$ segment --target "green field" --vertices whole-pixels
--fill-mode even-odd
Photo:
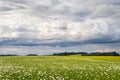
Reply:
[[[120,80],[120,56],[116,57],[94,56],[35,56],[31,57],[25,56],[16,56],[12,57],[0,57],[0,80]]]

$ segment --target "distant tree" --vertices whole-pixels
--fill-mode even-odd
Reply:
[[[16,54],[0,54],[0,56],[19,56]]]
[[[7,54],[4,56],[19,56],[16,54]]]
[[[115,52],[93,52],[88,54],[87,52],[69,52],[55,53],[52,55],[56,56],[64,56],[75,55],[88,56],[119,56],[119,53],[118,53],[114,51]]]
[[[38,56],[38,54],[29,54],[26,56]]]
[[[84,55],[88,53],[86,52],[62,52],[60,53],[55,53],[52,55],[57,56],[63,56],[76,55]]]
[[[118,53],[114,51],[115,52],[95,52],[84,55],[85,56],[119,56],[119,53]]]

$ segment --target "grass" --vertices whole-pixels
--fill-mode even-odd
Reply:
[[[78,56],[35,56],[31,57],[25,56],[4,57],[0,57],[0,80],[120,80],[120,58],[119,56],[115,57],[111,56],[80,56],[76,55]]]

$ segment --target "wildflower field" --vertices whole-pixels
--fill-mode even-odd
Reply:
[[[80,56],[76,55],[78,56],[31,56],[33,57],[27,56],[18,56],[10,57],[4,56],[6,57],[0,57],[0,80],[120,80],[120,58],[119,56],[115,57],[103,56]]]

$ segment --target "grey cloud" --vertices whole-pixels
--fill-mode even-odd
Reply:
[[[114,5],[120,5],[120,1],[118,0],[105,0],[107,4],[108,3]]]
[[[42,13],[48,12],[49,8],[50,10],[49,6],[38,6],[37,8],[36,6],[36,11]]]
[[[10,11],[14,9],[13,8],[5,7],[0,7],[0,12]]]
[[[19,25],[19,27],[15,29],[17,30],[15,31],[22,32],[20,33],[25,32],[32,32],[31,29],[29,29],[27,25]]]
[[[3,0],[6,1],[13,3],[21,3],[24,4],[28,2],[25,0]]]
[[[60,1],[58,0],[51,0],[52,4],[52,5],[56,6],[54,5],[59,5],[60,3]]]
[[[110,17],[119,13],[120,13],[119,8],[120,10],[120,6],[116,5],[101,5],[97,7],[95,12],[95,16],[102,17]]]
[[[39,44],[41,45],[45,43],[48,45],[60,45],[60,44],[64,46],[69,45],[67,46],[78,45],[84,43],[111,43],[115,43],[120,40],[120,27],[119,29],[120,24],[120,20],[119,16],[120,11],[119,10],[120,6],[119,5],[120,1],[118,0],[86,0],[88,1],[82,0],[43,0],[45,1],[37,0],[33,1],[33,0],[5,0],[1,1],[11,7],[9,7],[9,8],[3,5],[0,7],[0,11],[13,11],[9,14],[7,14],[7,17],[3,17],[1,13],[0,16],[4,20],[5,20],[7,24],[11,24],[6,27],[1,27],[6,24],[1,20],[0,21],[0,35],[4,37],[9,37],[16,38],[16,44],[23,44],[24,41],[27,45],[27,41],[32,43],[28,43],[33,45],[35,41]],[[14,22],[17,23],[16,26],[13,24]],[[33,39],[38,39],[37,41]],[[6,30],[7,33],[4,33]],[[47,44],[47,43],[51,43],[52,44]],[[18,17],[21,16],[23,17]],[[32,40],[27,40],[30,39]]]
[[[67,23],[64,23],[60,24],[60,25],[59,29],[62,30],[68,30],[68,26],[67,28],[68,24]]]

